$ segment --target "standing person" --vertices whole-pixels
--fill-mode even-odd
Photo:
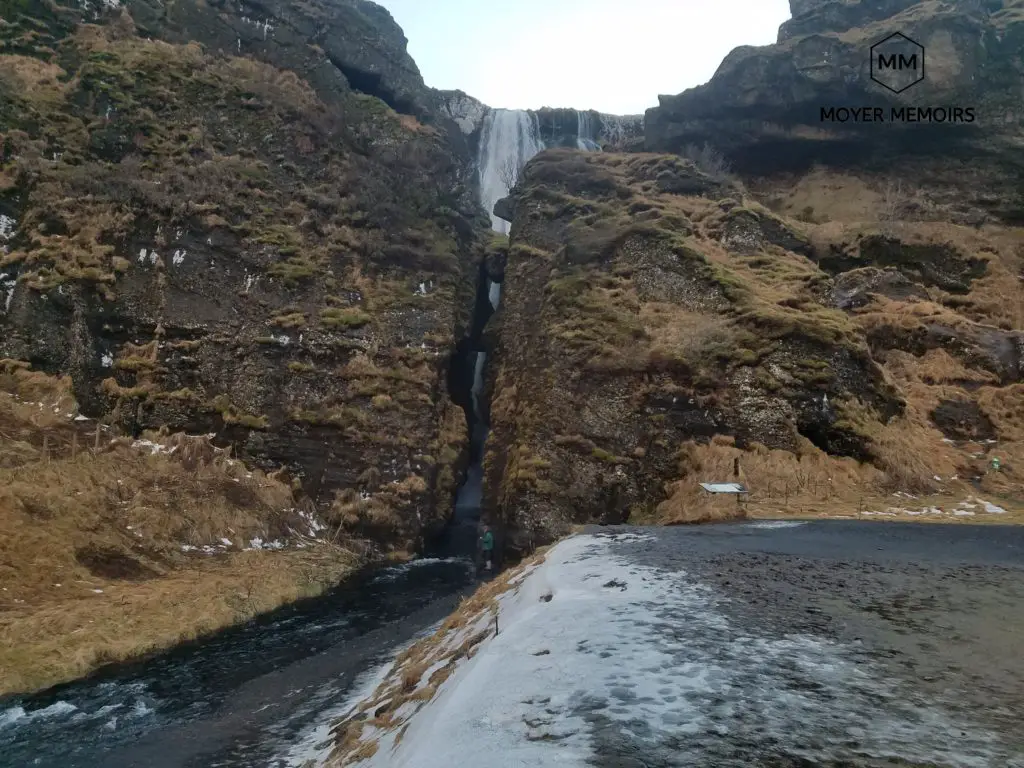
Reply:
[[[483,525],[482,534],[480,538],[480,544],[482,557],[485,568],[489,573],[492,569],[494,542],[494,536],[488,525]]]

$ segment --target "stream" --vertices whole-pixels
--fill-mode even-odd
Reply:
[[[229,629],[204,641],[184,645],[141,662],[114,666],[93,676],[34,695],[0,701],[0,767],[104,768],[133,766],[191,768],[301,765],[302,747],[359,686],[360,678],[385,664],[396,651],[444,618],[477,583],[470,559],[454,558],[427,558],[396,566],[367,570],[324,596],[285,607],[244,625]]]
[[[465,409],[469,439],[468,463],[448,528],[430,550],[436,555],[401,565],[366,570],[325,595],[285,607],[247,623],[134,663],[113,665],[89,677],[32,695],[0,699],[0,768],[110,768],[208,768],[266,766],[284,768],[324,755],[328,725],[401,649],[444,619],[479,582],[474,561],[483,493],[483,458],[488,429],[484,382],[488,357],[483,335],[485,325],[500,305],[501,282],[481,263],[471,324],[453,356],[448,385],[454,400]],[[510,190],[500,171],[511,157],[517,169],[542,147],[519,111],[498,110],[480,146],[481,199],[488,210]],[[491,215],[495,231],[507,232],[508,224]]]

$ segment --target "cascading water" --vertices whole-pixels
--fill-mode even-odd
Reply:
[[[506,196],[518,177],[519,172],[529,159],[545,148],[539,137],[539,131],[536,116],[524,110],[495,109],[489,112],[485,119],[481,133],[478,164],[479,170],[481,202],[491,217],[492,229],[508,235],[509,224],[493,214],[494,203]]]
[[[482,265],[472,326],[468,335],[459,345],[453,363],[453,398],[465,408],[470,437],[469,463],[464,481],[457,491],[452,522],[443,541],[441,551],[446,554],[464,553],[474,547],[483,498],[483,458],[489,427],[483,402],[485,365],[487,357],[483,340],[483,330],[490,316],[498,309],[501,296],[501,283],[493,279]],[[494,203],[506,196],[517,181],[519,172],[532,157],[544,149],[536,114],[522,110],[495,109],[488,112],[481,128],[478,163],[481,202],[490,215],[493,230],[507,235],[511,225],[493,214]],[[577,111],[577,148],[587,151],[600,151],[594,112]]]
[[[592,113],[587,111],[577,111],[577,148],[587,151],[600,151],[601,147],[597,142]]]

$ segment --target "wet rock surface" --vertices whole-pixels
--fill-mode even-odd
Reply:
[[[440,108],[440,96],[424,85],[401,30],[384,8],[363,0],[290,2],[90,2],[14,3],[0,29],[0,357],[26,361],[45,373],[71,376],[82,411],[132,434],[159,427],[209,435],[267,471],[285,467],[331,523],[392,548],[415,550],[448,516],[466,433],[445,388],[448,355],[468,321],[486,226],[473,186],[474,159],[459,126]],[[328,513],[343,488],[351,493]]]

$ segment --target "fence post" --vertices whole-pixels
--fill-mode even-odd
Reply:
[[[77,431],[72,433],[71,457],[73,461],[76,457],[78,448],[78,435]]]
[[[98,453],[100,448],[101,430],[101,425],[97,422],[96,429],[94,447],[94,452]]]

